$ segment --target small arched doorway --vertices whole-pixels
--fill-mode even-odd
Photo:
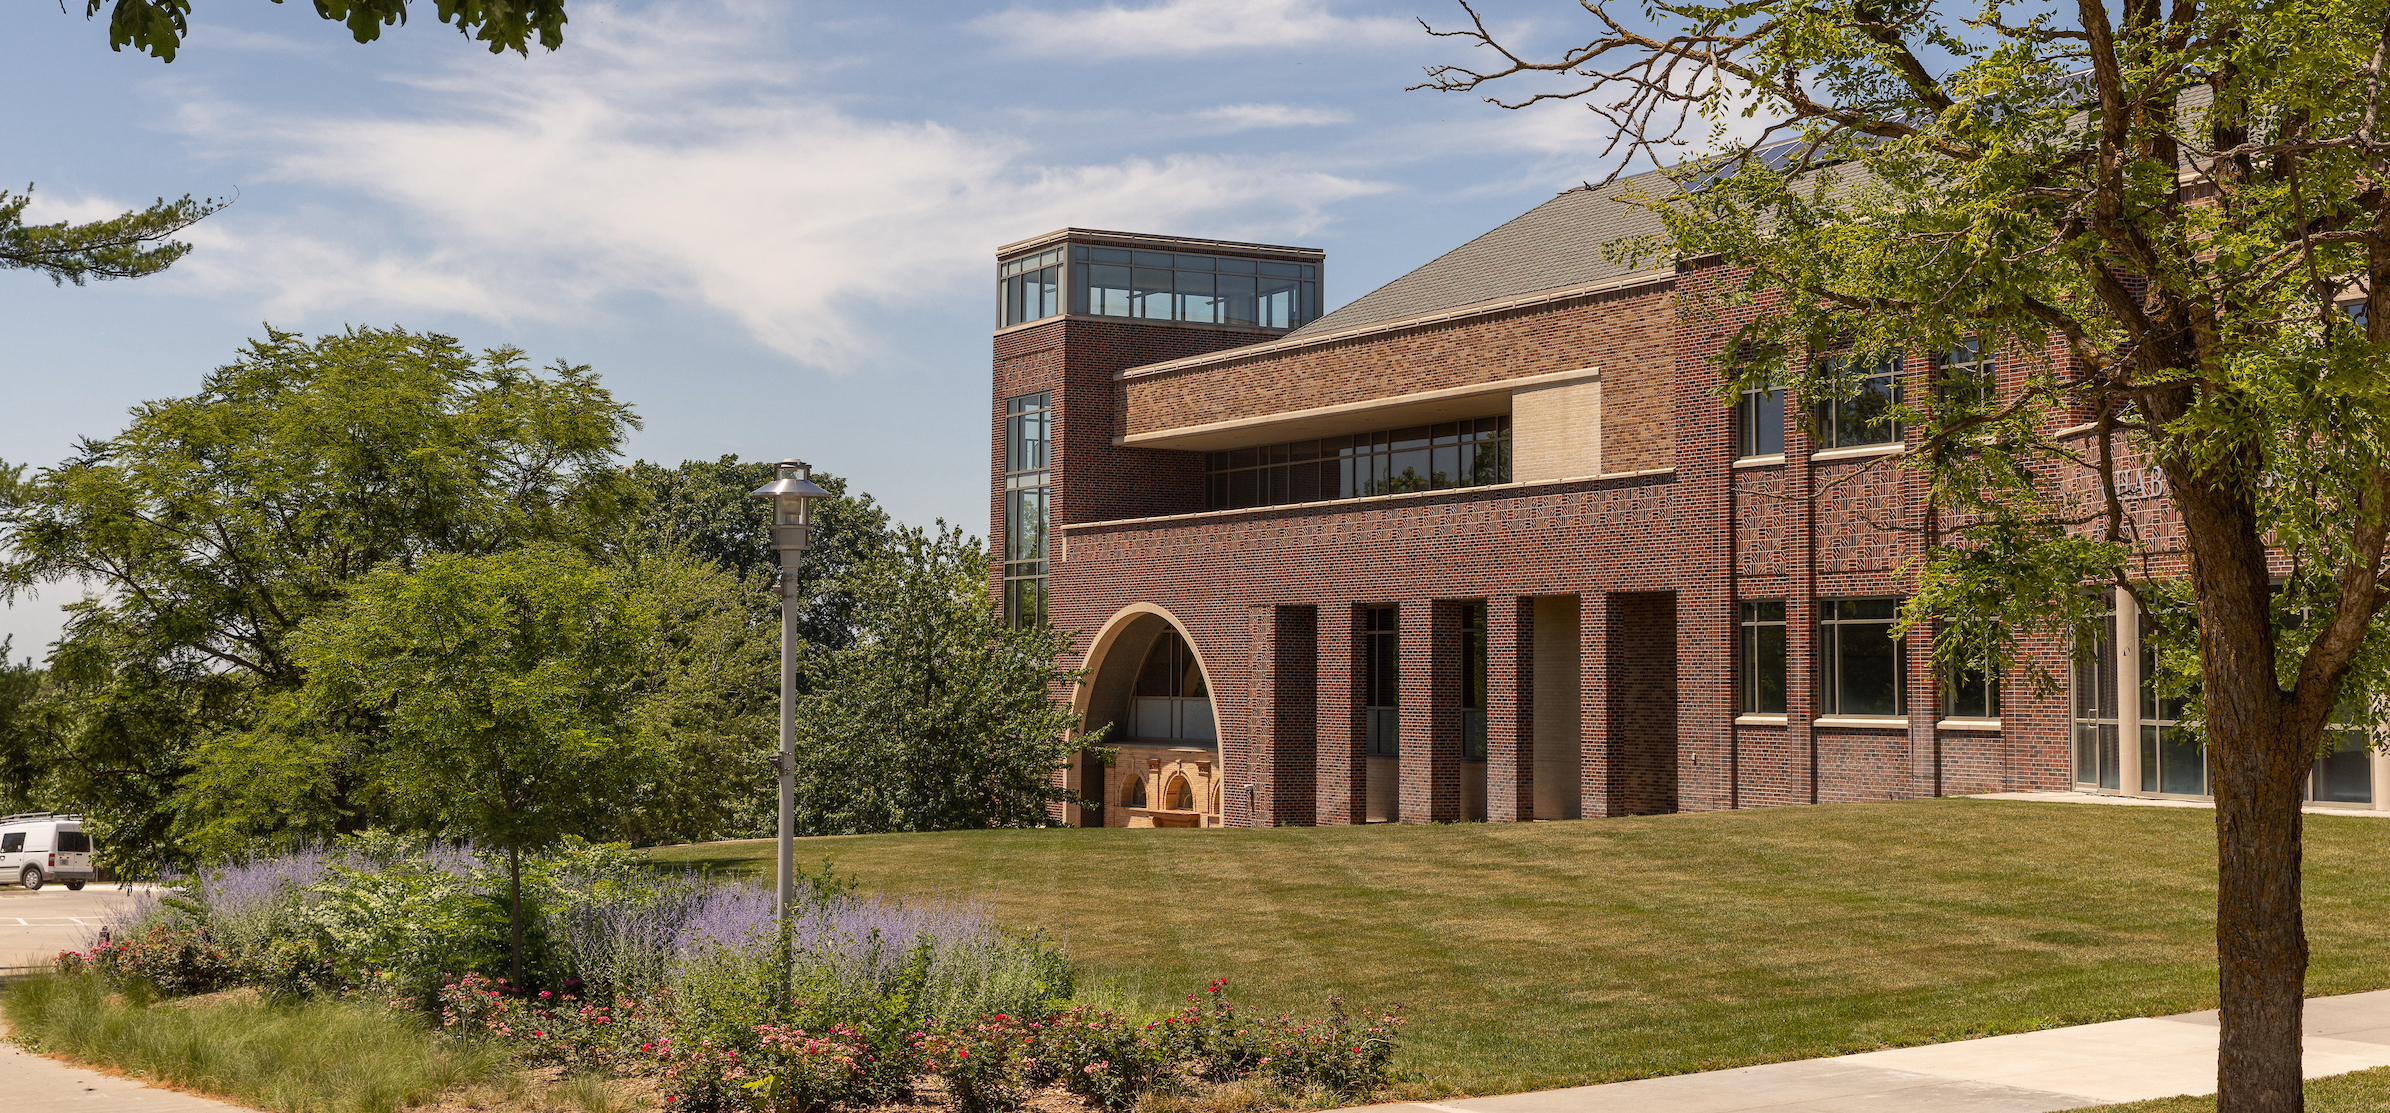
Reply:
[[[1087,825],[1153,827],[1206,827],[1219,825],[1219,730],[1213,707],[1214,692],[1198,649],[1179,622],[1159,608],[1141,604],[1117,613],[1099,632],[1086,660],[1089,673],[1073,700],[1088,733],[1109,726],[1102,743],[1118,752],[1111,764],[1082,760],[1080,791],[1103,806],[1081,817]]]

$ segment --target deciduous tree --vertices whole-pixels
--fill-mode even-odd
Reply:
[[[1055,771],[1093,739],[1069,740],[1074,718],[1052,693],[1076,675],[1052,663],[1070,648],[1070,637],[1049,627],[1007,629],[991,604],[984,547],[940,521],[934,531],[900,527],[885,550],[855,565],[846,581],[857,602],[854,644],[808,661],[808,688],[798,704],[797,794],[799,827],[809,833],[851,833],[1043,825],[1047,803],[1075,798],[1053,784]]]
[[[1580,45],[1545,56],[1508,50],[1480,18],[1452,34],[1490,56],[1490,63],[1430,71],[1436,89],[1516,91],[1495,103],[1579,100],[1611,131],[1609,150],[1670,166],[1665,185],[1629,199],[1656,212],[1666,231],[1629,252],[1644,263],[1684,267],[1688,291],[1716,284],[1693,320],[1759,305],[1766,310],[1721,345],[1723,391],[1784,381],[1807,400],[1856,397],[1853,369],[1884,358],[1930,358],[1972,339],[2027,369],[2000,394],[1912,392],[1900,416],[1924,428],[1906,463],[1929,477],[1935,536],[1907,619],[1962,619],[1967,653],[2016,666],[2022,636],[2080,633],[2092,607],[2086,587],[2111,585],[2140,598],[2161,639],[2195,660],[2221,859],[2216,923],[2222,994],[2220,1110],[2299,1109],[2302,987],[2307,958],[2299,907],[2301,792],[2338,707],[2363,711],[2384,687],[2385,544],[2390,535],[2390,138],[2381,131],[2390,3],[2374,0],[2258,4],[2242,0],[2079,0],[2054,7],[1989,0],[1963,8],[1930,0],[1753,0],[1736,4],[1582,2],[1591,33]],[[2147,464],[2161,473],[2182,527],[2179,551],[2128,506],[2118,476]]]
[[[302,743],[273,697],[298,690],[306,671],[290,657],[290,635],[310,618],[339,601],[349,583],[384,563],[400,567],[439,553],[488,553],[547,541],[596,552],[638,502],[640,492],[614,465],[620,439],[636,421],[584,368],[560,363],[543,375],[527,367],[519,351],[467,352],[450,337],[364,328],[310,339],[274,330],[208,377],[194,396],[143,404],[117,437],[81,442],[66,462],[0,488],[0,599],[50,584],[87,584],[96,594],[69,607],[68,628],[50,658],[51,691],[34,718],[37,727],[0,744],[36,747],[58,796],[91,809],[96,832],[126,866],[255,837],[318,838],[374,817],[362,792],[366,751]],[[371,739],[371,723],[309,724],[344,738]],[[34,760],[30,750],[0,753],[0,765]],[[186,778],[212,791],[181,793]]]
[[[656,617],[620,571],[599,566],[571,547],[542,543],[490,554],[441,554],[424,557],[411,568],[394,561],[361,578],[340,604],[312,618],[293,642],[293,659],[308,672],[303,700],[318,717],[368,713],[384,723],[393,743],[375,756],[375,784],[397,811],[439,834],[502,848],[509,859],[512,982],[524,986],[520,856],[569,834],[604,837],[620,829],[620,810],[654,754],[634,712],[649,661]]]
[[[561,46],[566,19],[564,0],[431,0],[435,16],[442,24],[453,24],[462,35],[485,43],[492,54],[512,50],[524,55],[533,38],[551,52]],[[86,18],[94,17],[105,7],[111,12],[108,24],[111,49],[120,51],[128,44],[165,62],[172,62],[189,32],[190,0],[86,0]],[[318,17],[342,23],[359,44],[377,40],[385,27],[404,24],[415,5],[408,0],[312,0]]]

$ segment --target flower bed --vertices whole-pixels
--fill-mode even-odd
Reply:
[[[348,994],[419,1015],[447,1039],[503,1049],[526,1068],[554,1068],[571,1077],[651,1079],[669,1109],[691,1113],[817,1113],[910,1101],[932,1091],[960,1113],[1009,1113],[1041,1092],[1064,1091],[1096,1110],[1123,1111],[1148,1096],[1185,1096],[1229,1084],[1262,1084],[1291,1102],[1353,1101],[1387,1084],[1400,1018],[1396,1010],[1354,1012],[1332,999],[1325,1018],[1242,1020],[1218,981],[1171,1014],[1144,1017],[1078,1000],[1068,964],[1050,939],[1000,931],[981,908],[957,903],[868,899],[825,877],[810,880],[783,934],[772,916],[770,894],[750,886],[650,873],[608,848],[573,846],[525,871],[535,985],[513,986],[494,975],[504,966],[497,878],[469,851],[372,843],[242,864],[189,880],[125,937],[59,956],[62,973],[138,982],[168,997],[252,984],[281,999]]]

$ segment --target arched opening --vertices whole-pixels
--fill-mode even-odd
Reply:
[[[1221,733],[1212,708],[1216,694],[1198,643],[1178,620],[1152,604],[1132,604],[1114,615],[1098,631],[1083,660],[1087,673],[1072,699],[1087,735],[1105,729],[1100,745],[1117,748],[1117,798],[1110,807],[1081,817],[1082,822],[1111,826],[1216,826]],[[1132,788],[1124,772],[1134,769],[1149,783]]]
[[[1162,631],[1146,653],[1135,684],[1127,738],[1140,741],[1211,745],[1218,737],[1205,678],[1186,642],[1175,629]]]

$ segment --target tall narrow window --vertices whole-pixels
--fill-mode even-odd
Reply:
[[[2203,743],[2179,722],[2185,698],[2178,694],[2168,694],[2171,687],[2162,675],[2157,625],[2145,613],[2139,619],[2139,743],[2141,756],[2140,791],[2203,796],[2208,793]]]
[[[1934,392],[1936,404],[1947,415],[1979,412],[1989,407],[1996,395],[1996,365],[1990,351],[1979,338],[1969,337],[1934,361]]]
[[[1956,660],[1943,670],[1941,690],[1941,713],[1944,718],[1992,720],[2000,717],[1999,676],[1996,670],[1979,661]]]
[[[2324,731],[2331,748],[2315,763],[2308,794],[2311,799],[2321,802],[2348,803],[2372,803],[2371,763],[2374,759],[2369,743],[2369,736],[2354,705],[2345,699],[2336,710],[2333,723]]]
[[[1488,671],[1486,625],[1487,609],[1485,603],[1466,603],[1461,606],[1461,757],[1462,761],[1479,762],[1487,760],[1487,687]]]
[[[2116,620],[2112,602],[2101,618],[2100,636],[2088,644],[2077,643],[2072,672],[2072,692],[2074,731],[2074,779],[2076,784],[2111,789],[2120,788],[2118,741],[2120,712],[2116,659]]]
[[[1737,664],[1738,710],[1746,714],[1783,714],[1786,710],[1786,622],[1784,600],[1750,600],[1740,603]]]
[[[1364,701],[1366,720],[1366,752],[1372,757],[1394,757],[1399,755],[1398,667],[1399,649],[1396,606],[1373,606],[1366,610],[1364,633]]]
[[[1733,417],[1738,458],[1777,456],[1784,453],[1783,393],[1780,386],[1770,383],[1762,387],[1746,387],[1735,406]]]
[[[1007,623],[1016,628],[1041,624],[1047,619],[1047,543],[1050,485],[1051,392],[1042,392],[1010,398],[1006,404],[1006,442],[1004,572],[1004,612]]]
[[[1903,434],[1893,411],[1900,401],[1899,358],[1889,357],[1866,364],[1854,363],[1849,355],[1829,356],[1823,369],[1823,379],[1854,392],[1848,397],[1831,397],[1815,403],[1818,447],[1827,449],[1899,442]]]
[[[1890,598],[1826,600],[1819,604],[1819,638],[1817,652],[1820,668],[1819,702],[1823,715],[1894,716],[1905,714],[1905,670],[1900,642],[1891,633],[1897,618],[1898,601]]]

